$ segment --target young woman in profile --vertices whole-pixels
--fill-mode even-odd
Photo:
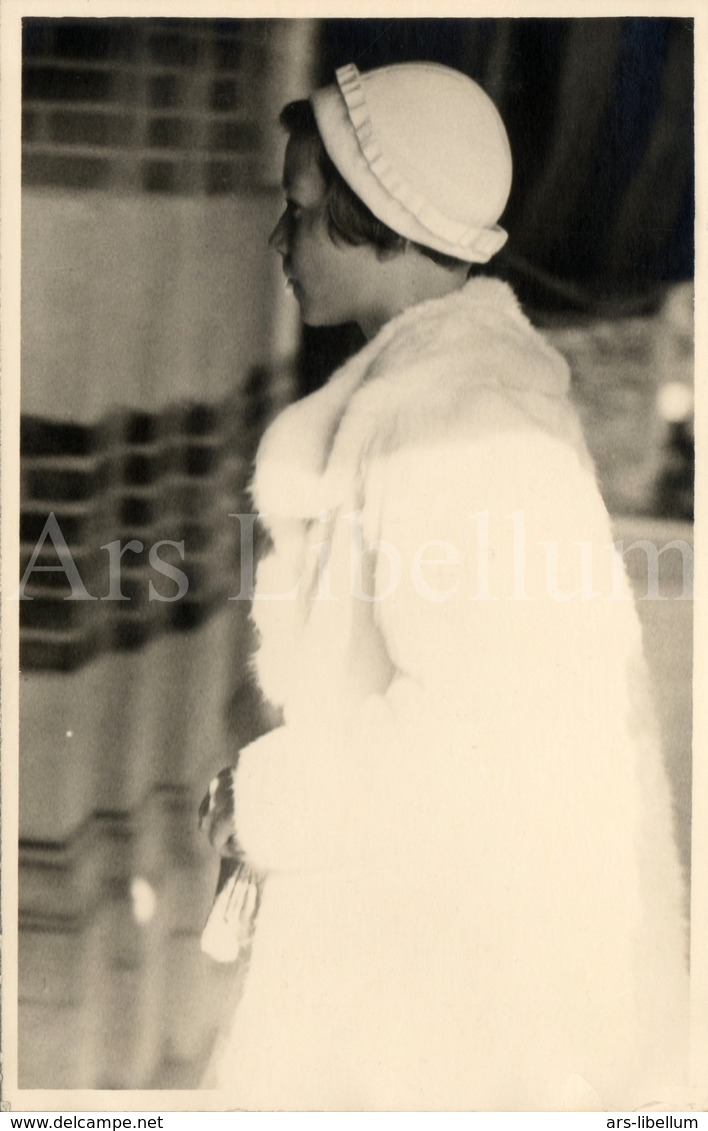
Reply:
[[[335,83],[284,109],[281,119],[289,135],[282,178],[287,206],[270,239],[306,324],[358,323],[369,341],[322,389],[287,408],[267,431],[259,449],[252,492],[273,547],[259,567],[253,613],[261,641],[254,663],[264,695],[283,710],[283,724],[245,749],[213,782],[202,815],[214,845],[259,877],[260,901],[245,989],[219,1057],[218,1080],[227,1106],[274,1110],[546,1110],[612,1107],[627,1110],[665,1097],[684,1071],[687,990],[682,881],[672,834],[671,801],[647,694],[640,627],[574,408],[566,363],[531,326],[506,283],[474,273],[506,242],[498,223],[510,190],[512,163],[504,126],[491,101],[473,81],[445,67],[415,62],[360,74],[353,64],[338,70]]]

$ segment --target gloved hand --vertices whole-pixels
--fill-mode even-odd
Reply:
[[[208,791],[199,807],[199,826],[207,835],[214,849],[223,857],[239,860],[243,857],[236,838],[234,803],[234,785],[235,767],[226,767],[215,776],[210,783]]]
[[[235,831],[234,794],[235,767],[227,767],[214,777],[199,808],[199,825],[221,857],[218,881],[213,904],[201,936],[201,949],[218,962],[235,962],[244,954],[248,954],[254,931],[261,891],[259,879],[251,870],[239,847]]]

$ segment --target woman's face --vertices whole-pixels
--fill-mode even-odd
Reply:
[[[333,242],[328,231],[325,182],[316,161],[316,142],[291,137],[286,150],[283,174],[283,189],[286,200],[286,208],[270,237],[269,245],[281,255],[284,273],[299,305],[302,319],[308,325],[332,325],[347,322],[365,322],[376,307],[377,263],[375,250],[369,246],[356,247]]]

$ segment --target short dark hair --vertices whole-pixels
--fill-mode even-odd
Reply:
[[[326,186],[329,235],[335,241],[343,241],[354,246],[370,244],[382,253],[402,251],[407,242],[411,243],[419,252],[440,266],[450,269],[461,266],[465,261],[445,254],[414,241],[409,241],[378,219],[348,185],[335,166],[326,151],[320,135],[312,106],[308,100],[297,100],[287,104],[281,112],[279,120],[291,138],[309,141],[315,144],[316,160]]]

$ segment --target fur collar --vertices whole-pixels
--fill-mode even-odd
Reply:
[[[480,392],[494,390],[537,421],[567,408],[568,368],[564,360],[539,335],[522,312],[511,288],[499,280],[477,276],[451,295],[412,306],[385,325],[376,337],[338,370],[322,388],[285,409],[265,433],[259,448],[251,493],[260,514],[294,518],[311,518],[340,504],[354,476],[368,456],[386,454],[405,443],[460,429],[480,430]]]

